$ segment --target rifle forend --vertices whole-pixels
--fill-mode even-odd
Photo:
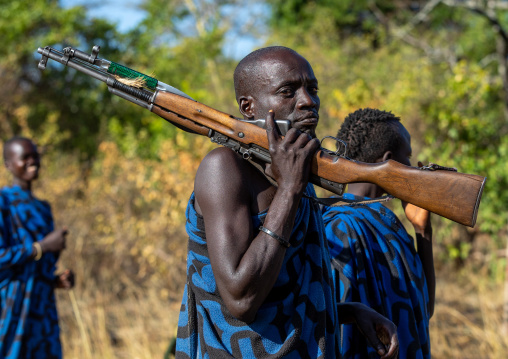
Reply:
[[[99,47],[95,46],[91,55],[69,47],[60,52],[49,47],[39,48],[38,52],[43,55],[38,67],[44,70],[48,57],[106,83],[110,92],[147,109],[170,122],[182,130],[210,137],[212,141],[231,148],[247,159],[254,157],[266,162],[270,162],[266,132],[255,124],[244,121],[200,103],[175,88],[126,67],[98,57]],[[338,194],[342,194],[345,183],[368,182],[377,184],[390,194],[400,199],[467,226],[474,227],[476,220],[479,206],[486,178],[481,176],[441,170],[429,171],[404,165],[391,160],[376,164],[369,164],[350,160],[323,148],[313,157],[310,182]],[[122,78],[136,80],[134,85],[125,84]]]

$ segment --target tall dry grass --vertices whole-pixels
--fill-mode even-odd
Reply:
[[[431,320],[430,334],[433,358],[440,359],[450,358],[479,359],[504,359],[508,357],[508,335],[503,328],[503,284],[486,278],[484,270],[473,270],[468,268],[461,273],[438,272],[435,314]]]
[[[34,191],[37,196],[51,202],[57,226],[69,226],[67,248],[61,255],[58,269],[71,268],[76,272],[76,287],[71,291],[58,290],[57,297],[62,341],[66,358],[100,359],[119,358],[140,359],[163,358],[175,333],[185,276],[186,258],[185,209],[192,190],[195,172],[201,159],[212,148],[207,140],[199,137],[191,138],[179,135],[175,142],[163,143],[157,159],[145,160],[122,153],[113,143],[103,142],[92,168],[78,164],[77,157],[69,155],[48,154],[43,160],[43,170]],[[431,325],[432,354],[434,358],[506,358],[508,351],[508,336],[502,332],[502,302],[503,292],[501,282],[488,279],[487,262],[482,267],[452,273],[447,266],[440,266],[438,272],[437,303]],[[0,185],[7,184],[10,180],[6,170],[1,170]],[[177,150],[193,148],[193,152]]]

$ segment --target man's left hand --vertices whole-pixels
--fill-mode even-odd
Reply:
[[[422,208],[416,206],[406,202],[402,203],[405,213],[405,214],[409,221],[410,221],[417,232],[424,233],[427,228],[430,227],[430,212]]]
[[[401,202],[404,209],[406,216],[413,226],[418,234],[419,233],[424,234],[426,230],[430,229],[431,227],[430,217],[431,213],[429,211],[406,202]],[[423,166],[422,162],[418,161],[418,168]]]
[[[382,359],[396,358],[398,356],[399,346],[397,331],[395,324],[374,310],[362,304],[355,316],[355,321],[358,328],[364,335],[371,346],[375,349]]]
[[[62,273],[58,275],[57,274],[55,286],[57,288],[65,289],[69,289],[73,288],[74,284],[74,274],[71,270],[67,269]]]

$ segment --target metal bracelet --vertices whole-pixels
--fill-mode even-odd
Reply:
[[[277,240],[280,244],[286,248],[288,248],[290,247],[290,243],[282,237],[273,232],[266,228],[260,225],[259,230],[267,234]]]

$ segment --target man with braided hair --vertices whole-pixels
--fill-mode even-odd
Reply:
[[[394,322],[397,326],[400,358],[430,358],[429,321],[434,309],[435,281],[432,247],[432,230],[429,212],[407,203],[403,203],[406,215],[414,227],[418,251],[415,250],[414,241],[393,212],[379,202],[375,203],[324,208],[325,233],[329,244],[338,303],[353,302],[364,303]],[[347,156],[355,160],[370,163],[382,162],[391,159],[409,166],[412,152],[409,133],[392,113],[366,107],[348,115],[337,134],[337,138],[347,143]],[[368,347],[356,328],[350,325],[342,325],[340,354],[345,358],[376,358],[375,351]],[[361,200],[379,197],[384,193],[383,189],[372,183],[350,183],[345,198]]]

